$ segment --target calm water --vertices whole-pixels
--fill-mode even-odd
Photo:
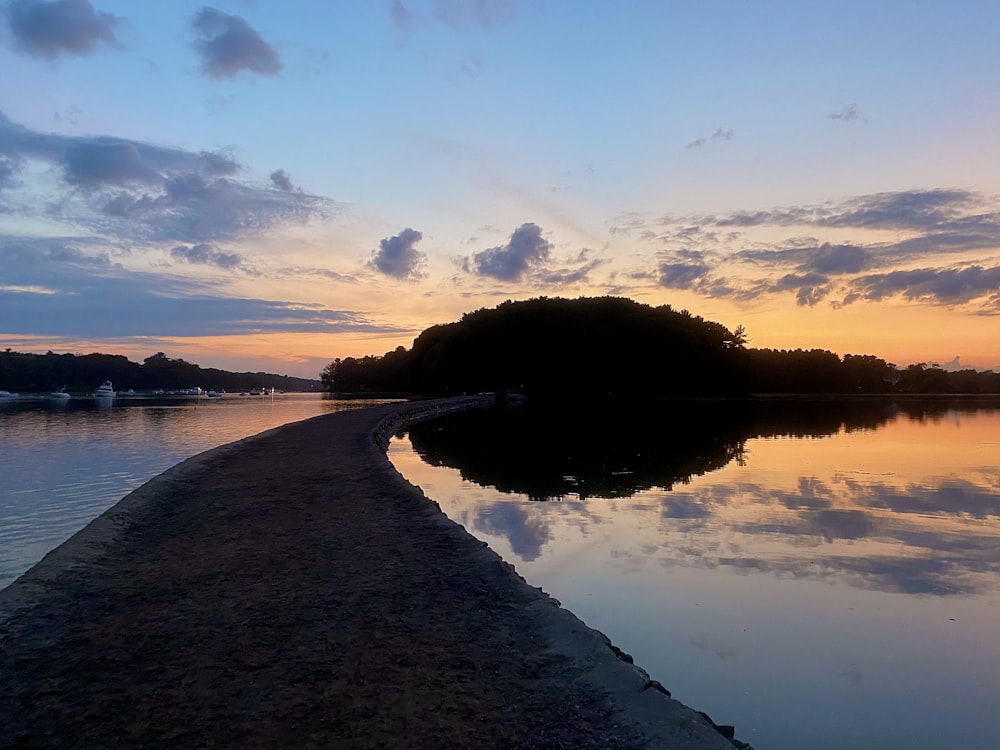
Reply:
[[[4,587],[50,551],[135,488],[175,464],[202,451],[285,424],[334,411],[367,405],[372,402],[324,400],[320,394],[284,394],[271,397],[176,398],[172,399],[120,398],[104,404],[94,399],[74,399],[68,402],[25,401],[0,403],[0,588]]]
[[[581,420],[518,414],[500,418],[467,415],[417,426],[391,443],[390,456],[397,468],[459,522],[593,627],[604,632],[683,702],[706,711],[718,722],[736,724],[737,736],[763,750],[942,750],[995,750],[1000,747],[1000,409],[948,405],[864,403],[818,405],[776,404],[644,410],[638,421],[622,414],[589,415]]]

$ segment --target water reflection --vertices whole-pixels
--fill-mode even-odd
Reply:
[[[947,435],[927,435],[926,429],[962,428],[963,421],[996,419],[1000,412],[948,402],[745,402],[664,403],[639,410],[560,412],[527,409],[463,414],[411,427],[408,435],[414,450],[430,465],[456,468],[464,480],[536,501],[635,498],[628,511],[658,529],[656,539],[646,544],[644,554],[663,563],[718,567],[799,579],[836,581],[876,591],[945,596],[977,593],[995,584],[1000,574],[1000,451],[993,450],[984,464],[975,464],[975,450]],[[586,502],[557,517],[514,502],[495,502],[474,512],[469,508],[468,525],[480,533],[505,537],[515,558],[536,561],[556,535],[552,527],[575,515],[578,528],[599,524],[605,515]],[[923,456],[930,445],[937,458],[910,466],[910,456]],[[766,462],[765,481],[753,481],[760,458]],[[779,442],[785,447],[775,466],[768,457]],[[737,475],[718,471],[731,464],[741,469]],[[905,437],[921,451],[896,444]],[[839,438],[822,447],[815,440]],[[888,455],[890,464],[872,472]],[[978,447],[989,447],[990,440],[977,440]],[[890,435],[879,429],[896,424]]]
[[[592,626],[604,631],[681,699],[736,727],[738,736],[769,750],[813,750],[995,747],[1000,731],[1000,653],[996,646],[1000,582],[1000,413],[995,403],[874,401],[668,404],[609,413],[551,414],[532,412],[464,416],[416,426],[389,447],[393,463],[452,518],[486,541],[530,582],[552,593]]]

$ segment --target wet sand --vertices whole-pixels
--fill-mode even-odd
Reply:
[[[711,750],[734,747],[702,715],[673,700],[604,638],[523,579],[397,473],[384,453],[389,438],[399,427],[446,411],[486,406],[488,398],[471,398],[382,406],[327,415],[287,426],[195,456],[137,489],[0,593],[0,747],[47,748],[233,747],[250,748],[684,748]]]

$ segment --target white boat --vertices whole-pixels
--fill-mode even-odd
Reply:
[[[63,387],[57,390],[50,393],[49,397],[55,400],[67,400],[71,398],[70,394],[66,393],[64,385]]]
[[[0,400],[12,400],[17,399],[20,397],[18,393],[12,393],[8,391],[4,390],[0,390]]]
[[[114,398],[116,395],[111,381],[104,381],[96,390],[93,394],[94,397],[99,398]]]

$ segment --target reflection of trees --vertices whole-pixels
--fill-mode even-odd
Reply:
[[[630,403],[616,409],[581,403],[575,409],[527,407],[514,411],[468,412],[413,426],[409,430],[414,449],[430,464],[457,468],[468,481],[541,500],[565,497],[624,497],[652,487],[670,488],[695,476],[719,469],[733,460],[741,461],[747,439],[764,436],[827,436],[843,430],[873,429],[886,422],[896,411],[890,401],[800,401],[706,400],[692,401]]]

